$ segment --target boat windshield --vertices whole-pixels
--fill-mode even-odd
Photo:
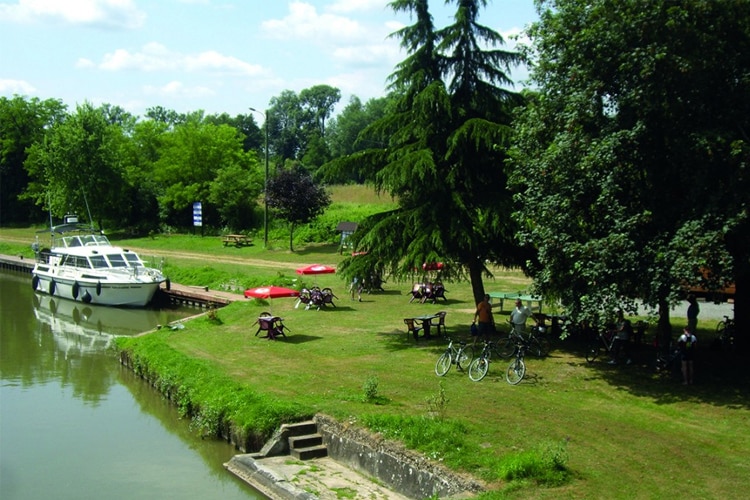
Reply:
[[[110,263],[112,267],[128,267],[128,266],[122,254],[108,254],[106,256]]]
[[[135,267],[143,267],[143,263],[142,263],[137,255],[132,253],[127,253],[129,254],[125,254],[125,257],[130,265],[130,266]]]

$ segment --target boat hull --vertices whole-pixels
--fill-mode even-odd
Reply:
[[[60,272],[56,269],[45,271],[35,269],[32,273],[32,285],[34,290],[64,299],[90,304],[124,307],[144,307],[150,303],[163,280],[145,280],[113,281],[111,277],[103,276],[97,279],[80,276],[72,276],[71,273]]]

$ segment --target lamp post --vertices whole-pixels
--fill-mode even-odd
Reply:
[[[264,248],[267,248],[268,244],[268,196],[267,191],[268,187],[269,165],[269,136],[268,111],[263,112],[251,107],[249,109],[254,112],[261,113],[264,117],[265,139],[265,169],[264,192]]]

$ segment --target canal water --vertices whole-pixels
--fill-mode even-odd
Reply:
[[[203,499],[265,499],[222,467],[238,451],[221,440],[203,440],[194,433],[187,422],[178,418],[176,410],[147,384],[120,365],[110,347],[115,335],[133,335],[161,324],[177,321],[197,311],[189,308],[170,310],[133,310],[92,306],[38,294],[32,292],[29,274],[0,271],[0,500],[53,498],[58,500],[160,498]]]

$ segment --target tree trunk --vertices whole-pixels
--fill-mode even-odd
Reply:
[[[734,299],[735,337],[735,348],[742,353],[748,352],[750,348],[750,340],[748,333],[750,326],[750,310],[747,305],[750,304],[750,272],[737,272],[735,285],[736,289]]]
[[[475,305],[483,300],[485,292],[483,282],[482,274],[484,267],[478,259],[473,259],[469,264],[469,274]]]
[[[294,252],[293,247],[293,236],[295,225],[294,223],[290,223],[290,235],[289,246],[290,252]]]
[[[672,340],[672,334],[670,318],[670,309],[668,301],[664,298],[660,298],[658,308],[658,320],[657,333],[659,341],[659,349],[663,352],[667,352]]]

